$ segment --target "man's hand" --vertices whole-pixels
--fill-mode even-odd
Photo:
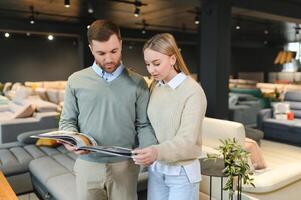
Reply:
[[[67,150],[71,152],[74,152],[75,154],[82,155],[90,153],[90,151],[81,150],[77,150],[76,146],[72,145],[69,144],[64,142],[59,142],[62,143]]]
[[[132,151],[133,154],[137,154],[133,156],[133,161],[134,159],[135,164],[142,165],[146,165],[146,166],[150,165],[155,161],[156,161],[158,154],[157,149],[155,147],[151,146],[152,147],[149,147],[141,149],[136,149]]]

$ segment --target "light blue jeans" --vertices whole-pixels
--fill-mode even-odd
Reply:
[[[157,172],[152,171],[154,170],[149,169],[148,186],[147,200],[199,200],[199,183],[190,183],[183,167],[182,168],[180,174],[181,175],[167,175]]]

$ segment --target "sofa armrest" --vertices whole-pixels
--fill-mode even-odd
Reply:
[[[259,111],[257,117],[257,123],[258,129],[264,130],[263,129],[263,122],[265,119],[272,118],[272,109],[263,109]]]
[[[30,136],[36,135],[49,132],[54,131],[55,131],[58,129],[56,128],[52,129],[48,129],[40,130],[36,130],[32,131],[24,132],[17,136],[17,140],[22,144],[34,144],[36,142],[37,138],[31,138]]]
[[[21,118],[4,121],[0,122],[0,144],[3,143],[12,142],[17,141],[17,136],[22,133],[28,131],[38,130],[56,128],[58,127],[57,115],[53,115],[51,116],[37,117]]]
[[[251,186],[247,185],[243,185],[242,191],[250,193],[267,193],[275,191],[293,184],[295,182],[300,180],[301,178],[301,163],[293,163],[291,164],[284,165],[277,167],[279,168],[271,169],[266,169],[268,170],[262,172],[256,173],[253,176],[254,180],[255,188]]]
[[[211,118],[205,117],[203,124],[202,130],[203,144],[204,146],[208,146],[213,148],[217,148],[220,144],[219,138],[220,139],[235,138],[241,146],[242,145],[244,144],[245,136],[245,130],[244,126],[240,123],[230,121]]]

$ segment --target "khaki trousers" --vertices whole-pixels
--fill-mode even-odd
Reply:
[[[77,159],[74,167],[74,171],[76,176],[76,180],[77,192],[78,200],[137,200],[137,183],[139,171],[139,166],[135,165],[132,159],[124,161],[113,163],[101,163],[86,161],[81,159]]]

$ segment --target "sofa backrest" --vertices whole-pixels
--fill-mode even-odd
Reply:
[[[208,146],[213,148],[217,148],[221,143],[220,143],[219,139],[235,138],[241,146],[242,145],[244,144],[245,134],[245,130],[244,126],[240,123],[230,121],[211,118],[205,117],[203,124],[202,135],[203,141],[203,145]]]
[[[301,91],[290,91],[285,93],[284,101],[288,103],[289,103],[290,107],[290,109],[294,114],[295,118],[301,118]]]

